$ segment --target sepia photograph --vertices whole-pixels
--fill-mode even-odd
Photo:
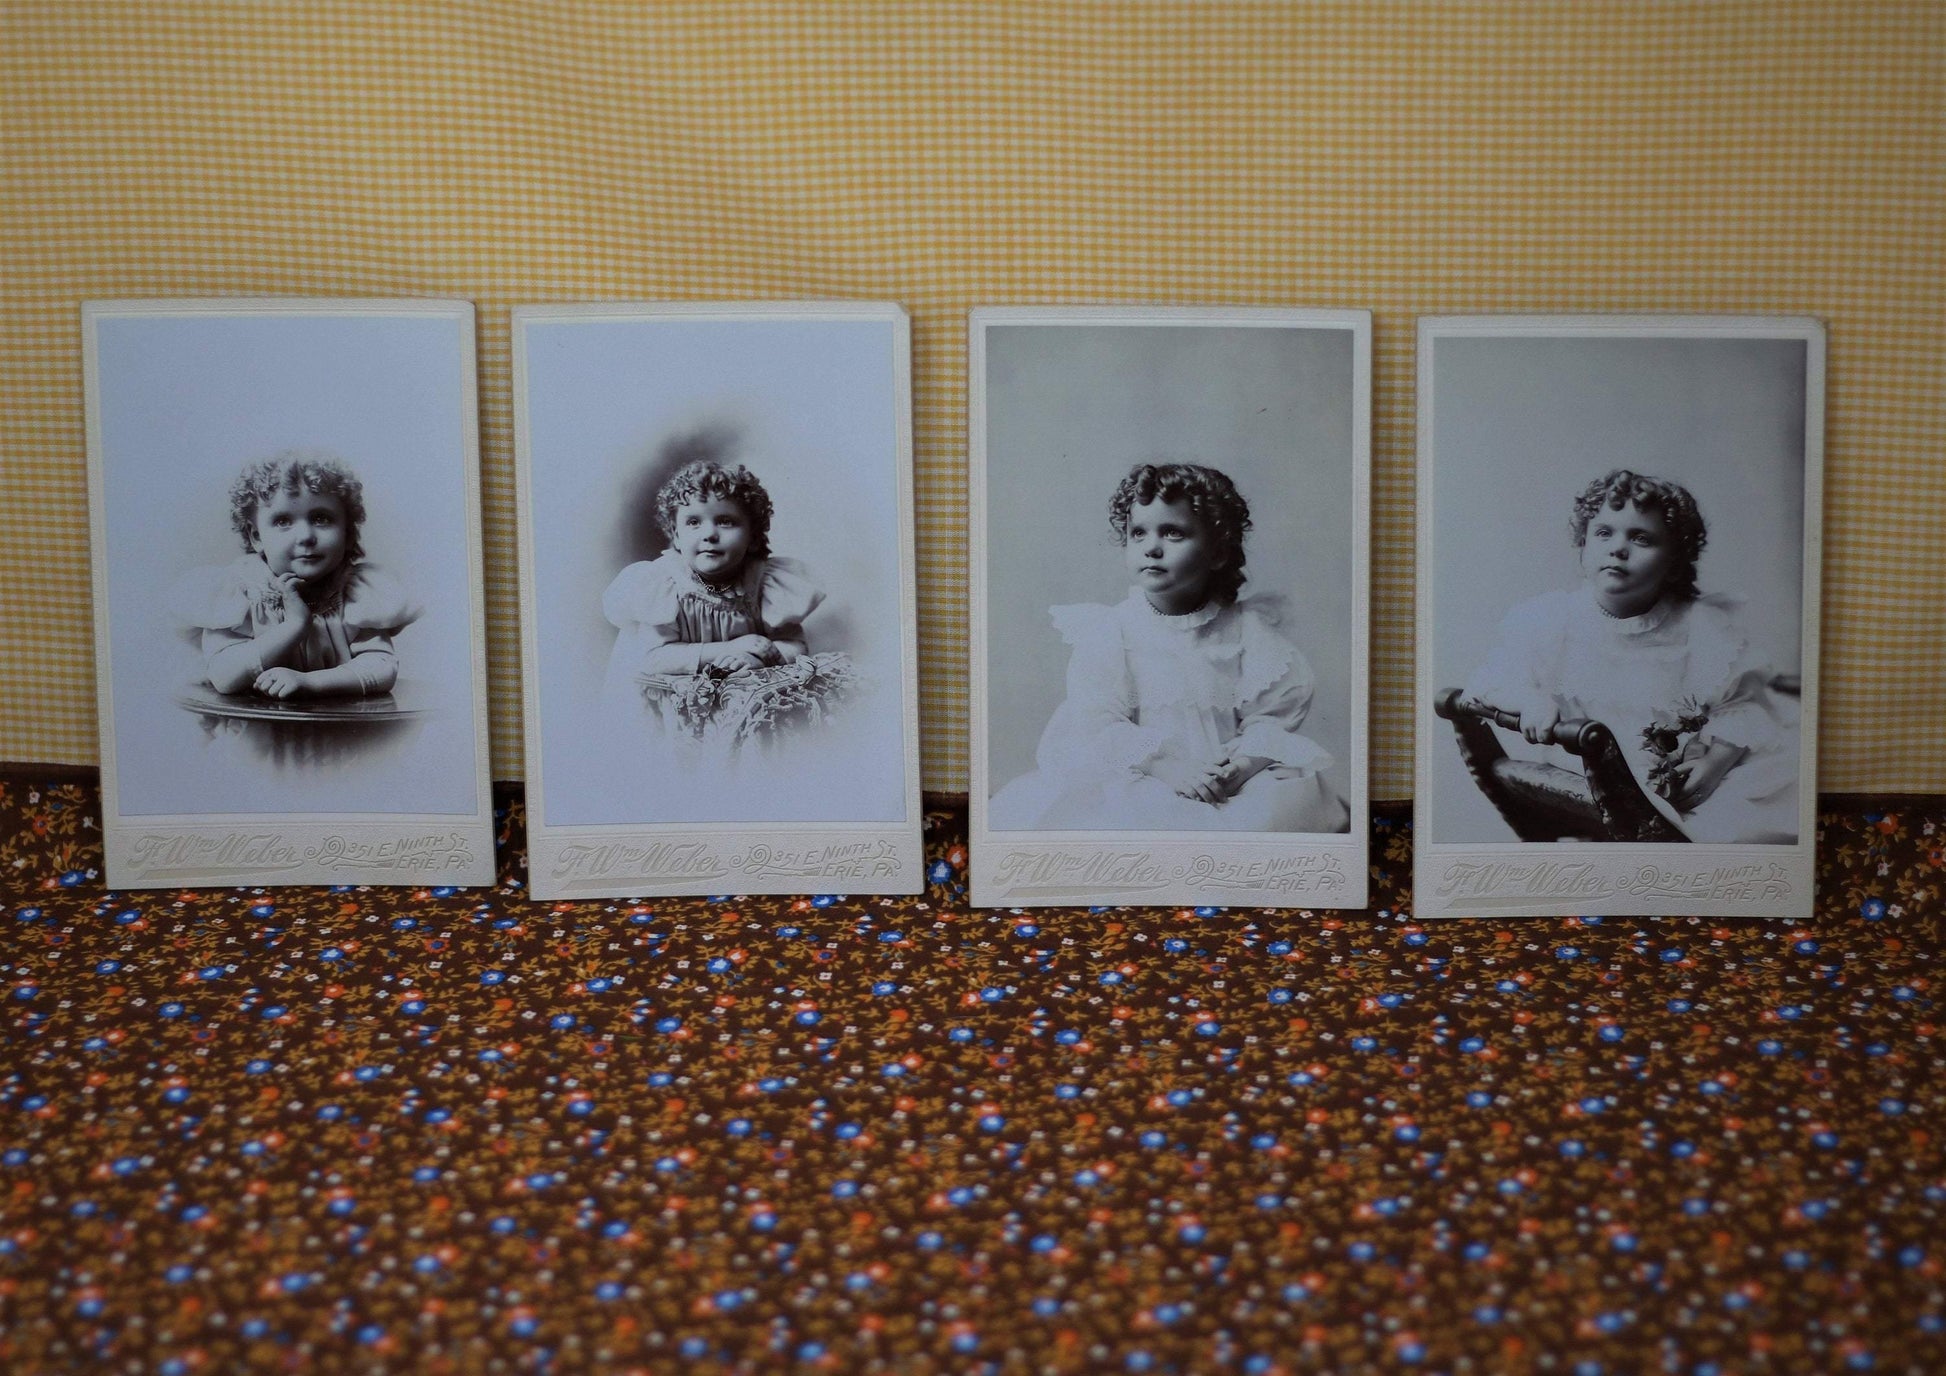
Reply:
[[[425,845],[447,818],[469,839],[441,852],[473,884],[492,876],[482,667],[474,651],[481,613],[471,311],[464,303],[259,301],[95,303],[85,309],[105,787],[111,789],[111,883],[184,883],[196,865],[129,866],[137,857],[171,851],[155,838],[192,817],[250,818],[291,831],[277,866],[241,865],[231,882],[315,882],[355,875],[366,882],[427,882],[417,865],[345,860],[351,837],[399,829],[373,816],[426,818],[408,830]],[[230,821],[205,827],[227,839]]]
[[[1363,884],[1367,339],[1363,313],[1101,308],[1097,310],[981,310],[974,315],[975,677],[975,889],[982,902],[1059,902],[1102,856],[1158,846],[1172,857],[1130,890],[1217,902],[1335,906]]]
[[[1440,875],[1420,891],[1421,911],[1462,899],[1494,909],[1643,913],[1675,901],[1665,876],[1734,854],[1757,866],[1779,915],[1808,903],[1808,875],[1795,875],[1793,857],[1809,857],[1813,786],[1821,338],[1813,322],[1702,318],[1478,318],[1421,322],[1420,854]],[[1514,855],[1513,870],[1475,869]],[[1558,866],[1575,855],[1574,882]]]
[[[916,711],[908,385],[904,315],[891,306],[522,307],[516,316],[530,803],[537,894],[778,891],[777,884],[905,893],[919,889]]]

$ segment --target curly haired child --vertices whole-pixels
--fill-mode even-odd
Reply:
[[[360,532],[366,518],[363,485],[344,460],[326,451],[289,450],[246,466],[229,491],[231,524],[246,552],[226,565],[195,570],[178,582],[170,598],[177,618],[198,636],[207,683],[221,694],[255,694],[274,699],[385,694],[393,688],[399,672],[393,637],[421,614],[394,579],[366,561]]]
[[[731,702],[758,713],[784,708],[797,719],[816,718],[850,687],[849,659],[838,652],[810,656],[802,622],[826,600],[800,561],[772,554],[768,540],[774,505],[762,483],[747,468],[698,459],[679,468],[656,493],[653,515],[670,546],[661,556],[624,567],[604,592],[601,608],[618,633],[610,655],[605,692],[609,701],[645,706],[652,723],[701,739],[710,735]]]
[[[993,796],[988,817],[994,830],[1225,830],[1282,832],[1342,832],[1349,826],[1346,805],[1321,777],[1332,757],[1300,730],[1316,686],[1306,659],[1278,628],[1282,610],[1274,598],[1243,596],[1249,506],[1226,473],[1203,465],[1168,463],[1138,465],[1115,487],[1108,516],[1132,586],[1121,603],[1055,606],[1049,614],[1071,651],[1064,698],[1040,737],[1036,770],[1011,782]]]
[[[1520,732],[1501,732],[1511,753],[1578,770],[1578,761],[1546,740],[1561,719],[1582,718],[1603,721],[1621,743],[1639,780],[1692,841],[1788,842],[1796,837],[1798,728],[1796,706],[1771,689],[1775,670],[1738,623],[1736,601],[1699,591],[1697,570],[1709,536],[1694,495],[1675,482],[1618,468],[1589,483],[1572,503],[1568,530],[1579,555],[1582,584],[1521,602],[1505,616],[1488,657],[1466,685],[1468,699],[1518,715]]]

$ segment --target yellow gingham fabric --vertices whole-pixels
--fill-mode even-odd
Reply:
[[[840,297],[900,301],[913,313],[925,785],[954,792],[967,786],[964,312],[975,304],[1154,302],[1372,307],[1375,317],[1373,796],[1411,793],[1413,318],[1422,313],[1591,310],[1814,313],[1831,328],[1822,788],[1946,791],[1946,339],[1946,4],[1832,0],[1406,4],[900,2],[502,3],[120,3],[8,0],[0,66],[0,759],[91,763],[96,757],[77,304],[87,298],[233,294],[453,296],[479,304],[495,776],[521,775],[507,308],[526,301]]]

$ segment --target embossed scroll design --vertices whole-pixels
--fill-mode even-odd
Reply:
[[[708,840],[675,838],[639,843],[612,841],[570,843],[563,845],[550,865],[553,878],[563,880],[596,880],[608,878],[636,878],[675,882],[697,882],[731,877],[825,879],[874,878],[898,876],[905,864],[892,842],[882,839],[829,841],[803,845],[752,843],[726,854]]]
[[[1341,892],[1348,884],[1341,860],[1336,854],[1228,857],[1201,851],[1184,857],[1161,858],[1149,850],[1031,848],[1004,851],[997,865],[996,884],[1010,897],[1024,898],[1064,896],[1080,892],[1101,896],[1135,896],[1190,884],[1202,890],[1290,896]]]
[[[1782,864],[1771,862],[1676,868],[1653,864],[1616,868],[1596,861],[1548,860],[1525,862],[1490,859],[1478,861],[1450,860],[1441,871],[1434,891],[1440,898],[1548,902],[1567,900],[1603,900],[1617,897],[1665,899],[1673,901],[1754,902],[1780,901],[1792,895],[1795,884]]]
[[[319,838],[294,839],[282,833],[237,831],[222,835],[155,833],[139,833],[128,842],[128,863],[146,878],[166,878],[174,874],[195,875],[215,870],[275,874],[311,868],[358,872],[437,872],[467,869],[474,861],[474,851],[464,835],[444,831],[368,839],[331,832]]]

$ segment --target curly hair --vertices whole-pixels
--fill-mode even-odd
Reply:
[[[1694,497],[1687,489],[1671,481],[1647,476],[1619,468],[1590,483],[1575,500],[1569,525],[1576,549],[1585,547],[1588,525],[1602,509],[1617,510],[1632,502],[1640,510],[1658,513],[1670,533],[1677,559],[1663,585],[1662,595],[1689,602],[1700,595],[1696,579],[1698,562],[1707,543],[1707,526]]]
[[[770,552],[768,536],[774,503],[760,481],[742,464],[731,469],[710,460],[690,461],[672,475],[657,492],[655,502],[656,523],[666,538],[674,540],[676,516],[682,505],[713,499],[729,500],[742,508],[751,526],[751,542],[746,558],[765,558]]]
[[[1129,511],[1135,506],[1160,500],[1187,503],[1207,527],[1217,551],[1210,572],[1210,597],[1222,605],[1235,602],[1245,577],[1244,536],[1252,528],[1248,504],[1227,475],[1213,468],[1191,464],[1139,464],[1118,484],[1110,503],[1109,522],[1119,544],[1127,544]]]
[[[337,497],[343,506],[347,538],[343,563],[347,565],[364,557],[360,530],[366,518],[362,482],[341,458],[330,451],[291,449],[247,465],[230,487],[231,524],[247,550],[255,551],[257,509],[280,493],[297,494],[304,491]]]

